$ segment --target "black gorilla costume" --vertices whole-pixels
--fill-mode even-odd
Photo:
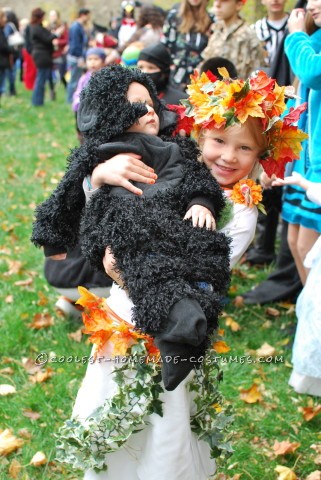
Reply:
[[[134,304],[133,317],[137,328],[155,337],[163,359],[162,372],[165,388],[172,390],[182,381],[204,353],[208,343],[208,335],[216,329],[221,308],[221,298],[225,294],[229,281],[229,242],[224,234],[204,228],[193,228],[191,221],[183,221],[186,211],[193,204],[203,205],[215,212],[216,219],[226,204],[221,189],[204,164],[197,161],[199,152],[194,142],[187,138],[169,136],[176,124],[176,115],[160,103],[150,78],[137,69],[126,69],[120,66],[106,67],[93,75],[81,95],[78,124],[85,137],[85,143],[71,152],[66,173],[51,197],[37,208],[32,240],[38,246],[44,246],[46,255],[62,253],[75,246],[80,236],[83,253],[97,269],[103,270],[102,258],[108,245],[115,256],[115,265]],[[82,187],[83,179],[92,172],[95,166],[118,153],[126,152],[140,153],[144,162],[155,170],[158,178],[154,185],[137,184],[143,191],[143,196],[138,196],[120,187],[103,186],[92,197],[86,206]],[[143,103],[130,104],[127,98],[128,87],[134,81],[145,86],[149,92],[160,120],[160,137],[138,133],[125,133],[139,118],[148,112]]]

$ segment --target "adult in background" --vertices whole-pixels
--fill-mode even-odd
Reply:
[[[132,42],[138,41],[143,43],[145,47],[155,44],[159,42],[163,36],[163,28],[165,17],[160,8],[150,5],[145,5],[141,7],[139,15],[137,22],[137,29],[133,35],[129,39],[124,46],[128,46]]]
[[[177,6],[170,10],[164,25],[164,33],[165,37],[162,41],[170,50],[174,67],[173,82],[184,90],[189,81],[190,75],[202,60],[201,54],[207,45],[210,32],[210,27],[214,21],[214,16],[207,11],[207,0],[183,0],[178,10]]]
[[[53,54],[53,76],[57,71],[59,75],[59,80],[61,81],[65,88],[67,88],[67,84],[65,76],[67,69],[67,65],[66,54],[68,42],[68,30],[67,23],[61,20],[60,12],[55,10],[51,10],[48,15],[49,21],[49,30],[57,36],[58,41]]]
[[[158,97],[163,100],[167,104],[179,104],[181,99],[187,98],[188,95],[171,83],[170,76],[171,56],[169,51],[165,45],[161,43],[156,44],[142,49],[139,55],[138,60],[137,67],[149,76],[152,80],[156,87]]]
[[[40,8],[35,8],[31,13],[30,29],[29,29],[31,48],[31,54],[37,69],[37,73],[31,101],[33,106],[41,106],[44,104],[45,86],[46,82],[49,83],[51,99],[55,99],[54,85],[52,79],[52,66],[53,68],[52,57],[54,47],[57,43],[56,35],[52,33],[42,25],[45,15],[45,11]]]
[[[78,17],[71,25],[69,31],[69,46],[67,56],[67,68],[70,73],[70,77],[67,88],[67,102],[72,104],[73,95],[76,89],[79,80],[83,72],[85,65],[85,55],[88,44],[88,36],[85,28],[89,21],[91,12],[86,8],[81,8],[78,13]]]
[[[10,66],[6,71],[6,77],[8,81],[9,87],[9,96],[16,96],[16,85],[15,87],[17,69],[21,68],[21,54],[22,44],[14,47],[13,55]],[[7,20],[4,30],[5,34],[8,39],[8,43],[10,41],[9,37],[19,30],[19,23],[18,18],[14,11],[8,8],[9,9],[5,9]]]
[[[7,19],[5,12],[1,8],[0,13],[0,100],[1,102],[1,97],[5,90],[5,81],[6,71],[10,66],[10,58],[13,54],[13,48],[9,46],[6,36],[4,32],[4,27],[6,23]]]

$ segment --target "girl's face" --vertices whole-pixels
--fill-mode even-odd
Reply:
[[[159,131],[159,118],[154,109],[153,102],[147,89],[141,84],[137,82],[132,82],[128,88],[127,97],[130,103],[144,103],[148,110],[147,114],[139,118],[138,121],[127,130],[129,132],[143,133],[153,135],[157,135]]]
[[[222,187],[231,188],[240,180],[248,176],[258,161],[259,157],[262,152],[262,146],[258,144],[251,132],[250,128],[245,124],[244,125],[210,130],[205,130],[203,139],[200,143],[202,154],[202,159],[214,177]]]
[[[312,17],[315,24],[319,27],[321,27],[321,0],[308,0],[307,7],[306,7],[308,12],[309,11]]]
[[[202,0],[187,0],[187,3],[192,7],[197,7],[204,1]]]
[[[104,65],[104,60],[98,55],[88,55],[86,58],[86,65],[87,69],[91,72],[95,72],[101,69]]]

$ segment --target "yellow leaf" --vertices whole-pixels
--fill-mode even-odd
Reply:
[[[14,386],[7,384],[1,384],[0,387],[0,396],[5,396],[10,395],[16,393],[16,390]]]
[[[256,383],[252,383],[254,384],[248,389],[241,389],[240,392],[240,397],[244,402],[252,404],[253,403],[262,402],[263,398],[260,391],[259,392],[258,386]]]
[[[47,463],[47,459],[44,453],[40,451],[38,451],[33,457],[30,462],[30,465],[32,465],[36,467],[43,465]]]
[[[277,480],[297,480],[298,478],[294,472],[294,471],[289,468],[284,466],[278,465],[275,469],[275,471],[279,474],[277,478]]]
[[[0,431],[0,455],[1,455],[5,456],[21,447],[24,443],[23,440],[18,438],[14,435],[12,433],[10,429],[6,429],[2,431]]]
[[[237,332],[237,331],[241,330],[241,326],[231,317],[227,317],[225,321],[225,325],[229,327],[233,332]]]
[[[263,357],[268,358],[266,357],[274,356],[276,352],[276,349],[272,346],[265,342],[262,345],[260,348],[256,350],[256,353],[258,357]]]
[[[223,79],[229,79],[230,77],[228,70],[224,67],[220,67],[219,69],[218,67],[218,71],[220,75]]]
[[[226,353],[230,351],[231,350],[229,346],[223,341],[216,341],[213,345],[213,349],[218,353]]]

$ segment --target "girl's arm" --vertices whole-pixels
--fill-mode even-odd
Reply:
[[[306,33],[304,31],[304,15],[301,9],[294,9],[291,13],[288,23],[290,33],[285,40],[285,52],[289,60],[293,72],[297,75],[301,82],[309,88],[316,90],[321,90],[321,57],[320,53],[317,53],[313,44],[313,36],[311,37]]]

